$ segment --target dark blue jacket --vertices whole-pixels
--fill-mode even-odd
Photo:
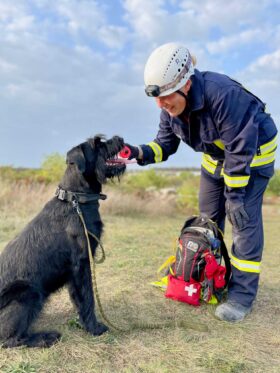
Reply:
[[[262,170],[272,176],[275,156],[277,128],[270,115],[265,112],[265,104],[237,82],[222,74],[211,72],[201,72],[195,69],[195,74],[191,77],[192,83],[188,96],[188,103],[184,112],[179,117],[172,117],[165,111],[161,110],[159,130],[156,139],[149,144],[141,145],[143,152],[143,165],[167,160],[170,155],[176,152],[181,140],[196,151],[204,153],[202,163],[203,170],[214,177],[224,177],[226,189],[227,198],[242,199],[245,192],[245,188],[249,181],[251,170]]]

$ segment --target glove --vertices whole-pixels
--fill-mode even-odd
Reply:
[[[133,146],[129,144],[125,143],[124,145],[128,148],[129,148],[130,152],[130,154],[128,158],[126,159],[130,160],[133,159],[137,159],[139,158],[140,150],[138,146]]]
[[[235,203],[229,200],[227,200],[225,205],[226,209],[226,214],[228,219],[233,226],[237,229],[242,229],[249,220],[249,217],[244,208],[244,204],[239,202],[240,203]]]

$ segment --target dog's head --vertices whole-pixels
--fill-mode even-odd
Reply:
[[[99,190],[106,181],[115,177],[120,177],[124,172],[126,168],[125,164],[112,163],[110,160],[115,158],[120,150],[124,147],[124,141],[121,137],[115,136],[110,139],[106,140],[103,135],[98,135],[93,138],[90,138],[85,142],[71,149],[67,154],[66,163],[67,163],[67,167],[62,184],[68,189],[74,189],[77,191],[88,187],[95,190]]]

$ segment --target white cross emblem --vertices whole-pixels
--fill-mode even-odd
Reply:
[[[197,293],[197,289],[193,287],[195,286],[192,284],[189,286],[185,286],[185,291],[188,292],[188,296],[192,297],[193,293]]]

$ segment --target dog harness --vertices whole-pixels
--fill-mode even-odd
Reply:
[[[75,201],[79,203],[87,203],[96,201],[96,203],[99,199],[104,200],[108,197],[106,195],[101,193],[97,194],[93,193],[84,193],[68,191],[65,190],[60,187],[57,187],[55,194],[55,195],[59,200],[64,201],[71,202]]]

